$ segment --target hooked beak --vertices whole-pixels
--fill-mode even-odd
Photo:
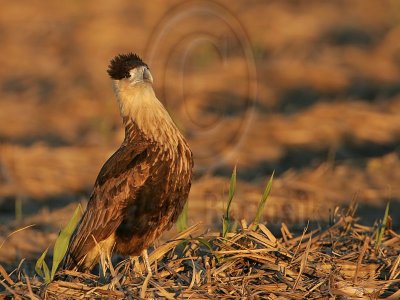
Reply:
[[[153,79],[149,69],[147,68],[145,68],[143,74],[143,81],[153,83]]]

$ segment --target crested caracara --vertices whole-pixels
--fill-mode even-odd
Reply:
[[[117,151],[109,158],[101,169],[95,182],[94,188],[84,214],[72,236],[64,262],[65,269],[89,272],[99,260],[102,252],[108,255],[115,251],[123,255],[136,256],[144,253],[147,260],[146,248],[176,221],[187,199],[191,184],[193,161],[191,151],[185,139],[162,104],[157,98],[152,86],[153,79],[148,67],[136,54],[119,55],[112,59],[107,72],[111,77],[125,128],[125,139]]]

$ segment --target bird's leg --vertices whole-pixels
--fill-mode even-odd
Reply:
[[[142,255],[147,271],[148,271],[148,275],[152,275],[152,272],[148,256],[147,249],[145,249],[142,251]]]

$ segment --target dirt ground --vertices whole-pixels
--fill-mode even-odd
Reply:
[[[253,218],[267,180],[275,169],[273,189],[265,210],[264,221],[273,228],[283,222],[300,229],[310,220],[314,226],[324,226],[337,206],[345,206],[357,198],[362,222],[371,224],[383,216],[386,203],[390,201],[394,229],[400,227],[400,2],[375,0],[363,1],[177,1],[65,1],[4,1],[0,13],[0,262],[11,270],[24,258],[34,260],[53,242],[79,202],[86,202],[99,169],[108,157],[117,149],[123,138],[122,124],[106,69],[110,59],[116,54],[133,51],[142,56],[151,68],[157,94],[187,138],[195,156],[195,178],[189,199],[189,225],[202,221],[204,228],[219,228],[233,166],[237,165],[239,179],[233,205],[233,215],[237,220]],[[10,235],[14,231],[32,224],[33,226]]]

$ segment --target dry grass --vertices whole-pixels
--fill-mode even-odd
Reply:
[[[100,276],[69,272],[60,272],[52,283],[46,285],[37,277],[29,278],[20,268],[9,275],[0,267],[0,277],[4,290],[0,295],[0,299],[11,296],[29,299],[69,299],[73,298],[88,299],[98,298],[119,299],[125,298],[168,299],[241,299],[245,297],[253,299],[327,299],[342,296],[346,299],[398,299],[400,295],[400,236],[392,230],[388,224],[378,248],[375,249],[376,235],[380,226],[369,227],[360,225],[354,215],[355,208],[351,207],[347,212],[332,216],[338,221],[325,230],[305,231],[301,236],[293,236],[285,224],[281,226],[282,238],[275,237],[266,226],[261,224],[255,230],[243,220],[237,233],[228,233],[225,239],[217,232],[210,232],[198,235],[199,225],[192,226],[173,239],[156,248],[149,256],[154,275],[148,276],[142,263],[125,260],[107,271],[106,276]]]
[[[357,194],[362,218],[374,220],[383,210],[387,200],[392,199],[394,226],[399,229],[400,125],[399,10],[396,1],[300,1],[284,0],[276,2],[211,0],[230,13],[248,34],[246,39],[237,35],[241,31],[225,24],[225,14],[216,9],[206,18],[201,14],[190,15],[203,1],[168,1],[136,2],[122,0],[115,3],[89,1],[82,3],[61,1],[56,8],[51,0],[32,6],[29,1],[8,2],[1,7],[0,21],[2,48],[0,76],[0,242],[16,229],[32,224],[36,226],[12,236],[0,250],[0,262],[12,269],[22,257],[35,258],[51,243],[73,209],[66,206],[88,198],[97,174],[103,163],[119,146],[123,139],[124,131],[106,70],[109,59],[118,53],[133,51],[143,56],[152,69],[156,93],[184,133],[195,155],[196,174],[189,198],[189,219],[192,225],[201,220],[207,228],[215,229],[225,205],[226,184],[234,164],[239,168],[236,196],[246,200],[232,203],[232,214],[235,219],[253,219],[267,177],[276,169],[275,183],[263,218],[303,225],[306,220],[321,222],[327,219],[328,211],[339,205],[346,206],[352,195]],[[246,56],[239,41],[248,40],[254,60]],[[248,64],[255,65],[256,76],[247,75]],[[206,42],[190,46],[211,36],[211,44]],[[181,21],[172,26],[164,20]],[[156,34],[161,34],[161,42],[156,44]],[[257,95],[248,89],[257,86]]]

